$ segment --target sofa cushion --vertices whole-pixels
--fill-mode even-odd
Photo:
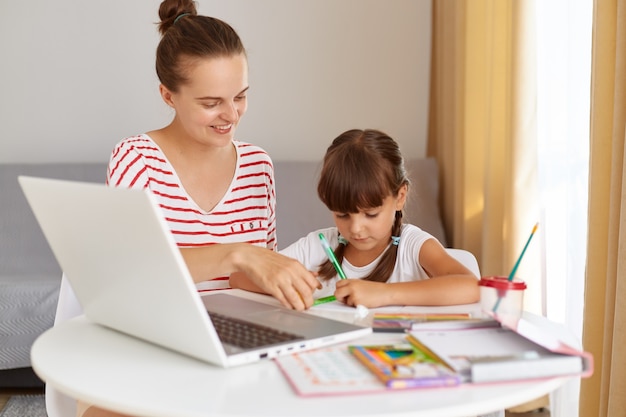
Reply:
[[[439,202],[439,168],[437,162],[434,158],[425,158],[421,159],[406,160],[406,167],[411,183],[408,200],[405,208],[406,218],[406,222],[417,226],[430,233],[439,240],[444,247],[447,247],[447,240],[443,224]]]
[[[61,271],[45,238],[29,206],[17,180],[18,175],[40,176],[52,178],[78,180],[94,182],[104,182],[106,177],[106,164],[102,163],[69,164],[57,163],[47,163],[45,164],[0,164],[0,231],[0,277],[7,276],[18,277],[25,276],[46,278],[51,276],[60,283]]]

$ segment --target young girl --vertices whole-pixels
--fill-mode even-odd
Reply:
[[[478,280],[469,270],[448,254],[438,240],[416,226],[402,223],[402,211],[406,201],[409,183],[398,144],[386,134],[375,130],[349,130],[336,138],[327,150],[318,185],[318,196],[332,213],[336,227],[315,231],[280,252],[298,260],[312,271],[316,271],[325,288],[315,293],[316,298],[334,293],[335,297],[348,305],[374,307],[393,305],[420,305],[425,306],[473,303],[479,300]],[[320,242],[321,232],[334,250],[337,259],[348,279],[339,279]],[[258,291],[251,282],[231,280],[231,285]]]

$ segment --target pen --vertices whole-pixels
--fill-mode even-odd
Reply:
[[[334,267],[338,274],[341,279],[345,279],[347,278],[333,251],[328,242],[322,233],[318,234],[322,245],[326,253],[328,258]]]

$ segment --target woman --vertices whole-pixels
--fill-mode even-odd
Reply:
[[[198,15],[193,1],[166,1],[161,2],[159,11],[161,40],[157,49],[156,68],[160,81],[161,98],[176,112],[172,122],[165,127],[122,140],[115,148],[110,159],[107,181],[110,186],[149,188],[155,195],[192,275],[196,282],[219,278],[227,279],[233,273],[242,273],[287,307],[302,310],[312,305],[312,292],[319,284],[315,277],[298,262],[276,253],[274,176],[272,162],[262,148],[234,140],[234,133],[247,108],[248,76],[246,52],[239,37],[232,27],[218,19]]]
[[[214,18],[198,15],[194,2],[187,0],[164,0],[159,7],[161,41],[157,49],[156,65],[162,100],[175,111],[173,119],[166,127],[124,139],[117,144],[111,156],[107,176],[108,186],[148,188],[153,192],[191,273],[196,282],[239,275],[247,278],[287,307],[302,310],[313,305],[312,292],[321,285],[298,261],[276,253],[275,200],[273,165],[269,157],[260,147],[234,140],[234,132],[247,108],[248,74],[246,53],[239,36],[227,23]],[[66,415],[73,406],[50,389],[46,391],[49,416]],[[79,402],[77,412],[79,416],[112,416],[117,414]]]

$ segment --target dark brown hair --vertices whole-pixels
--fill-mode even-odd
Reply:
[[[164,0],[159,7],[159,16],[161,20],[159,28],[162,38],[157,48],[156,57],[156,71],[160,81],[166,88],[173,92],[177,92],[180,85],[188,81],[187,75],[190,67],[197,59],[220,57],[225,57],[247,53],[236,31],[227,23],[215,18],[198,15],[194,1],[188,0]]]
[[[410,184],[398,144],[385,133],[372,129],[361,130],[355,129],[346,131],[333,140],[325,155],[318,185],[318,195],[322,202],[332,211],[344,213],[356,213],[360,211],[381,206],[387,197],[397,195],[402,186]],[[397,245],[391,245],[372,272],[364,280],[386,282],[393,271],[397,255]],[[329,279],[335,276],[336,272],[329,260],[320,265],[319,273],[322,279]],[[402,211],[397,211],[391,232],[392,236],[400,236],[402,225]],[[339,244],[335,251],[339,264],[343,259],[345,245]]]

